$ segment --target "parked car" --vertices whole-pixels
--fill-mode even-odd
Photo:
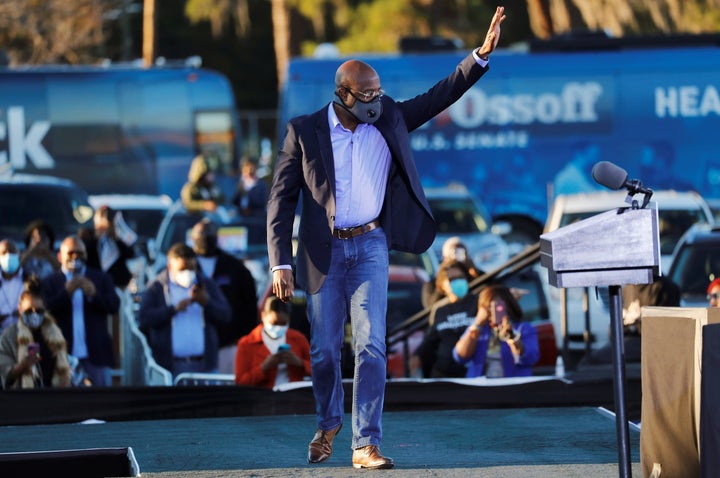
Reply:
[[[682,192],[671,190],[660,190],[653,193],[651,200],[658,208],[661,255],[661,268],[664,272],[668,271],[674,248],[681,235],[694,223],[714,223],[713,217],[705,200],[696,192]],[[590,319],[590,334],[591,348],[598,348],[609,342],[609,326],[608,292],[605,286],[594,292],[581,288],[567,289],[568,338],[569,348],[580,351],[585,348],[584,338],[585,308],[583,304],[587,301]],[[545,227],[545,232],[550,232],[577,221],[620,207],[630,207],[626,202],[627,191],[599,191],[597,192],[557,196],[550,212]],[[559,343],[563,343],[561,320],[561,294],[559,289],[548,286],[550,299],[551,315],[558,337]]]
[[[709,283],[720,276],[720,226],[713,226],[706,224],[697,224],[692,227],[682,236],[674,252],[669,269],[668,277],[676,283],[680,289],[681,295],[681,307],[708,307],[708,302],[706,295]]]
[[[431,247],[439,260],[442,256],[442,247],[446,240],[453,236],[458,236],[467,247],[469,253],[476,266],[486,271],[494,269],[507,261],[510,254],[508,244],[500,237],[511,229],[508,223],[493,224],[490,216],[484,206],[463,185],[455,184],[446,187],[436,188],[425,188],[425,194],[438,229],[437,236]]]
[[[20,248],[24,248],[24,232],[29,223],[37,219],[42,219],[51,226],[55,234],[57,248],[64,237],[78,233],[79,228],[90,226],[94,211],[88,199],[88,194],[72,181],[43,175],[15,174],[0,179],[0,237],[13,239]]]
[[[171,246],[178,242],[191,243],[189,237],[190,231],[194,225],[205,217],[209,217],[218,224],[218,244],[220,248],[242,260],[255,278],[258,296],[263,293],[269,281],[266,233],[266,223],[265,218],[234,215],[222,208],[213,213],[188,213],[179,199],[171,206],[159,227],[156,238],[149,250],[149,256],[151,264],[149,277],[152,278],[166,266],[166,255]]]

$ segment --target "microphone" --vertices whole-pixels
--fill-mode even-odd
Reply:
[[[598,183],[610,189],[617,190],[624,188],[628,189],[628,194],[626,198],[626,202],[632,205],[633,210],[638,208],[638,201],[633,199],[633,196],[639,193],[645,194],[644,196],[641,208],[645,208],[648,204],[653,193],[652,189],[644,187],[638,179],[628,180],[627,172],[622,168],[608,161],[602,161],[595,164],[592,170],[592,177]]]
[[[623,187],[627,189],[630,195],[634,195],[640,193],[648,195],[652,195],[653,191],[649,188],[644,187],[638,179],[628,180],[628,174],[624,169],[608,161],[602,161],[595,164],[592,170],[592,177],[598,183],[610,189],[617,190],[622,189]]]

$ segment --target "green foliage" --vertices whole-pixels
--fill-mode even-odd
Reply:
[[[388,52],[397,51],[398,41],[402,36],[415,35],[430,35],[426,13],[412,0],[375,0],[359,4],[349,15],[347,19],[346,33],[336,43],[341,53],[351,53],[360,51],[369,52]]]

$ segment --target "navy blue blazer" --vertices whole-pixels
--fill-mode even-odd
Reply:
[[[298,117],[289,121],[284,142],[277,159],[268,205],[268,217],[267,230],[270,267],[285,264],[293,264],[292,247],[292,229],[299,196],[302,191],[302,204],[296,270],[297,285],[312,294],[319,290],[329,270],[332,234],[335,216],[335,169],[326,107],[312,114]],[[384,137],[393,158],[383,205],[379,219],[386,234],[389,249],[419,253],[428,249],[435,238],[436,226],[426,199],[412,156],[409,133],[434,117],[460,98],[489,68],[478,65],[471,53],[463,60],[449,76],[440,81],[426,92],[410,100],[398,102],[387,96],[382,96],[383,113],[374,125]]]
[[[114,354],[111,336],[108,330],[108,315],[118,312],[120,303],[112,278],[106,273],[98,269],[87,267],[84,275],[95,285],[96,293],[92,298],[84,297],[84,316],[86,341],[88,350],[88,358],[93,365],[114,367]],[[46,307],[54,317],[66,340],[68,353],[72,353],[73,341],[73,318],[72,299],[65,289],[65,285],[67,281],[64,273],[60,271],[52,274],[41,282],[42,293],[44,297]]]

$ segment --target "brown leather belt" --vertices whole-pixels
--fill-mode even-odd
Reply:
[[[345,228],[337,228],[333,229],[333,237],[340,239],[350,239],[361,235],[369,232],[375,229],[380,226],[380,221],[377,219],[363,225],[353,227]]]

